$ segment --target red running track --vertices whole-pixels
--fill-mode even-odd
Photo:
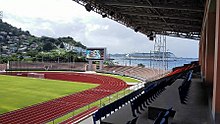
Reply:
[[[40,124],[45,123],[54,119],[55,118],[59,117],[77,109],[86,105],[90,103],[98,100],[109,95],[119,91],[129,86],[123,81],[122,80],[111,77],[99,75],[92,74],[76,73],[67,73],[49,72],[47,73],[43,73],[45,74],[45,78],[50,79],[62,80],[69,81],[76,81],[89,83],[100,84],[100,85],[95,88],[87,90],[66,96],[38,104],[28,107],[13,111],[3,114],[0,115],[0,124]],[[27,76],[27,73],[22,73],[21,77],[22,76]],[[9,73],[12,75],[18,75],[15,73]]]

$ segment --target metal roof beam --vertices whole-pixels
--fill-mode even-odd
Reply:
[[[173,19],[180,20],[193,21],[198,22],[202,22],[202,19],[198,19],[190,17],[188,18],[184,17],[172,16],[160,15],[162,16],[151,14],[137,13],[133,12],[122,12],[120,13],[125,14],[130,16],[134,16],[149,17],[162,18]]]
[[[162,9],[169,9],[180,10],[191,11],[200,12],[204,12],[203,8],[195,7],[187,7],[176,5],[153,5],[138,3],[132,2],[134,3],[121,2],[105,1],[98,0],[98,2],[102,3],[103,5],[116,6],[132,7],[143,8],[147,8]]]
[[[196,28],[201,30],[201,26],[197,25],[182,24],[176,23],[167,23],[155,21],[151,21],[147,20],[146,21],[132,20],[136,22],[133,23],[136,25],[142,26],[140,25],[147,25],[151,24],[160,25],[165,25],[176,26],[185,27]]]
[[[151,31],[160,32],[164,32],[165,29],[167,33],[167,31],[170,32],[168,31],[174,32],[172,31],[176,32],[180,32],[181,29],[181,32],[189,33],[190,32],[198,32],[198,33],[200,32],[191,29],[181,28],[174,30],[170,30],[170,28],[164,27],[151,27],[145,26],[141,28],[143,32]]]

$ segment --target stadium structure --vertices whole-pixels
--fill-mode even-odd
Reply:
[[[134,90],[128,89],[132,92],[123,95],[116,100],[110,101],[106,104],[101,103],[97,106],[92,107],[88,105],[88,109],[82,113],[77,115],[72,114],[70,118],[60,123],[81,123],[124,124],[141,124],[145,123],[154,124],[166,124],[170,123],[183,124],[199,124],[203,123],[212,124],[216,124],[220,123],[220,101],[219,97],[220,93],[220,59],[218,49],[220,45],[220,0],[135,0],[72,0],[84,6],[88,12],[93,11],[99,14],[104,18],[108,18],[116,21],[132,29],[136,32],[140,32],[146,35],[152,41],[157,34],[199,40],[199,61],[189,63],[182,66],[174,68],[171,72],[158,76],[157,70],[143,70],[139,68],[127,67],[110,67],[102,68],[101,71],[120,74],[135,75],[143,78],[143,85]],[[130,87],[124,81],[111,77],[92,74],[72,73],[44,72],[44,78],[74,81],[88,82],[100,84],[98,87],[71,95],[59,98],[24,108],[6,113],[0,115],[0,123],[4,124],[29,123],[47,123],[57,118],[73,111],[83,106],[117,92],[125,88]],[[11,72],[2,74],[28,76],[28,72]],[[152,74],[156,74],[157,78],[148,76]]]

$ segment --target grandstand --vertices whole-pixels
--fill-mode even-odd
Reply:
[[[173,71],[168,74],[164,77],[154,81],[147,83],[144,88],[139,89],[124,97],[106,106],[101,108],[93,114],[93,119],[94,123],[99,122],[104,124],[107,123],[119,123],[136,124],[134,123],[141,124],[145,123],[154,124],[159,124],[177,123],[190,123],[191,120],[184,120],[193,110],[188,109],[197,106],[202,110],[195,112],[193,112],[197,114],[192,116],[194,124],[204,123],[208,122],[206,114],[207,114],[208,108],[204,108],[203,103],[198,102],[198,98],[194,95],[202,97],[199,93],[193,95],[189,93],[191,84],[194,89],[200,85],[198,84],[192,84],[193,75],[197,74],[200,70],[200,66],[198,66],[198,62],[193,62],[190,64],[186,64],[183,66],[174,68]],[[179,92],[175,93],[175,96],[173,93],[178,90],[179,88]],[[205,112],[201,114],[200,112]]]
[[[102,70],[98,71],[104,73],[109,73],[121,75],[132,77],[143,81],[146,82],[158,78],[167,73],[169,72],[164,70],[158,69],[147,68],[132,66],[105,66]]]

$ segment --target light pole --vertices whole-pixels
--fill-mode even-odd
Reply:
[[[44,52],[42,50],[41,54],[41,58],[42,60],[40,61],[44,62],[43,61]]]
[[[2,49],[2,44],[0,44],[0,63],[2,63],[2,51],[1,53]]]

